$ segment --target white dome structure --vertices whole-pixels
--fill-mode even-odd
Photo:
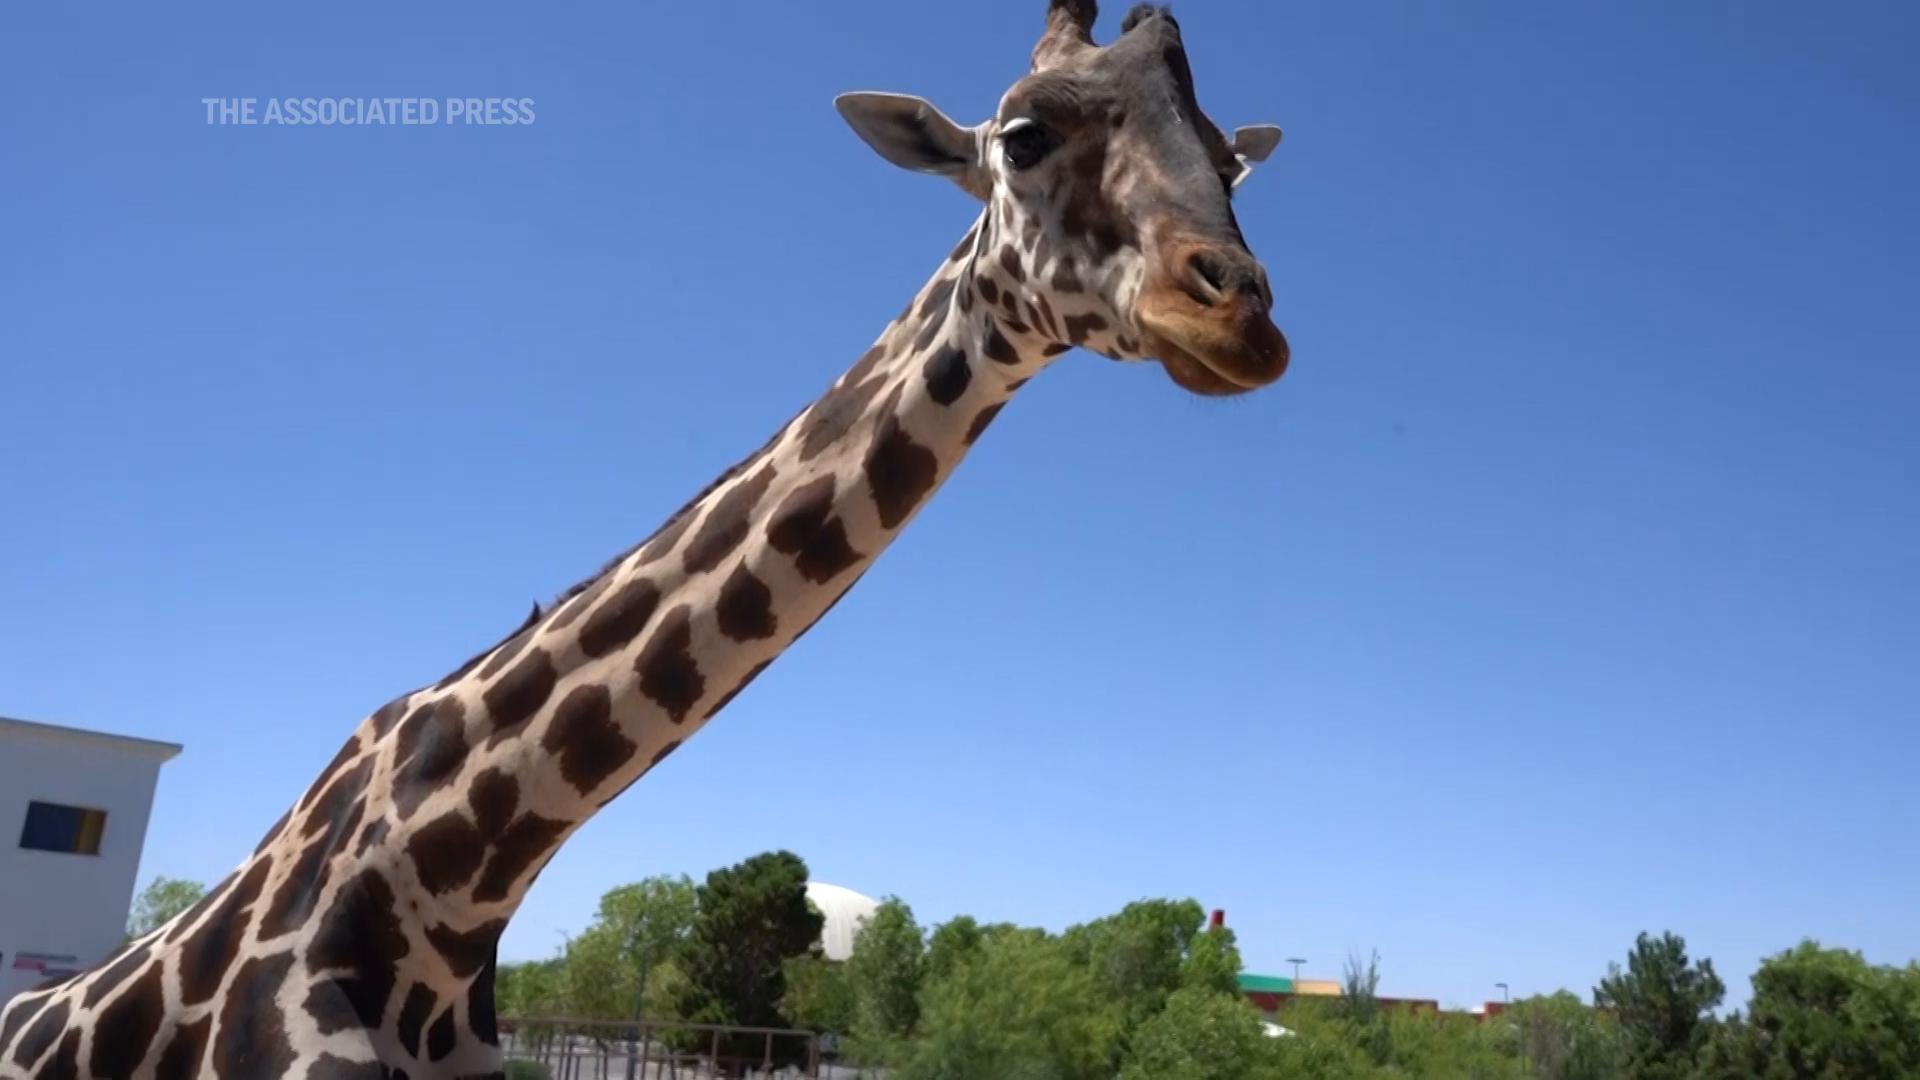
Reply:
[[[808,881],[806,894],[810,902],[825,918],[819,942],[827,959],[843,963],[849,958],[862,923],[877,910],[878,901],[847,888],[822,882]]]

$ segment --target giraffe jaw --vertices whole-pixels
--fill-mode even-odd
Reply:
[[[1145,350],[1158,359],[1171,380],[1191,393],[1207,396],[1232,396],[1246,393],[1277,381],[1287,369],[1291,353],[1284,335],[1264,314],[1248,314],[1231,321],[1239,326],[1221,326],[1216,320],[1189,318],[1143,310],[1139,316]]]

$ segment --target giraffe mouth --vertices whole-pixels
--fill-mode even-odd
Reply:
[[[1262,313],[1246,308],[1226,320],[1142,311],[1139,318],[1146,350],[1157,358],[1171,380],[1190,392],[1207,396],[1229,396],[1247,393],[1276,382],[1286,371],[1291,353],[1284,334]]]

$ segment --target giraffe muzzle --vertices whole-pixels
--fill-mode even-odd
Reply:
[[[1284,374],[1291,356],[1286,338],[1270,318],[1271,295],[1264,269],[1247,252],[1228,247],[1192,244],[1175,246],[1148,281],[1136,306],[1136,320],[1144,332],[1144,343],[1176,383],[1195,393],[1228,396],[1270,385]]]

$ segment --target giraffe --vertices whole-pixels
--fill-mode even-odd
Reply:
[[[1156,360],[1177,386],[1207,396],[1244,393],[1278,380],[1290,359],[1264,273],[1240,233],[1230,198],[1281,139],[1265,124],[1223,132],[1199,109],[1177,22],[1164,8],[1135,6],[1110,44],[1094,43],[1095,0],[1052,0],[1028,67],[985,122],[964,128],[923,99],[890,93],[844,93],[835,106],[857,135],[888,163],[950,179],[982,204],[973,224],[903,311],[832,386],[651,534],[455,671],[373,710],[247,858],[196,906],[76,977],[17,996],[0,1014],[0,1077],[497,1077],[503,1074],[492,991],[496,941],[540,870],[577,828],[696,732],[836,603],[916,514],[1023,384],[1076,345],[1116,360]]]

